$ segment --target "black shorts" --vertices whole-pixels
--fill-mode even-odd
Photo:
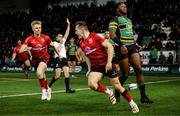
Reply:
[[[112,62],[114,64],[119,64],[119,60],[118,57],[113,57]]]
[[[36,60],[34,63],[31,64],[34,66],[35,70],[36,72],[39,65],[40,62],[43,62],[47,64],[49,61],[49,59],[43,58],[37,62]]]
[[[21,65],[22,67],[22,63],[23,65],[26,60],[22,61],[16,61],[16,66],[20,67]]]
[[[104,74],[102,75],[105,75],[109,77],[110,78],[114,78],[118,76],[118,72],[116,72],[113,68],[112,70],[107,72],[105,71],[105,67],[93,68],[95,67],[92,68],[91,66],[91,71],[94,72],[99,72]]]
[[[74,55],[68,55],[68,61],[76,61],[76,56]]]
[[[64,66],[68,66],[67,59],[68,58],[61,58],[61,61],[58,57],[54,59],[54,69],[58,68],[62,68]]]
[[[128,54],[126,55],[121,54],[121,48],[119,46],[115,46],[114,48],[115,52],[115,57],[119,60],[121,60],[128,57],[132,57],[130,56],[134,53],[139,53],[139,47],[135,44],[131,44],[133,45],[128,45],[126,46],[128,51]]]

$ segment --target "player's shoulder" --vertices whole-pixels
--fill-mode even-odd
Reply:
[[[50,38],[50,36],[49,35],[41,34],[41,37],[46,38]]]
[[[25,40],[27,41],[33,39],[34,37],[35,36],[32,35],[28,36]]]
[[[27,37],[27,39],[32,38],[35,36],[31,35]]]
[[[93,36],[98,34],[95,32],[91,32],[90,36],[91,35],[93,35]]]
[[[96,32],[91,32],[88,38],[89,39],[96,39],[100,37]]]

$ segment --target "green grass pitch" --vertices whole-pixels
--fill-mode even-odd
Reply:
[[[34,73],[31,72],[30,79],[24,79],[23,73],[7,73],[1,72],[0,75],[0,116],[7,115],[74,115],[72,116],[79,115],[122,115],[120,116],[129,115],[180,115],[180,79],[178,76],[174,77],[167,76],[145,76],[145,82],[147,83],[146,87],[146,91],[148,95],[155,103],[150,105],[146,104],[141,104],[139,98],[139,91],[138,89],[130,91],[135,101],[139,105],[140,112],[136,114],[132,114],[129,106],[127,102],[122,98],[120,103],[113,105],[111,105],[107,95],[90,90],[87,85],[87,79],[84,74],[76,74],[77,78],[71,78],[71,88],[76,89],[76,93],[72,94],[68,94],[64,92],[65,87],[64,83],[64,79],[62,76],[53,86],[53,90],[52,97],[51,101],[43,101],[40,99],[41,95],[41,90],[39,84],[39,82]],[[130,76],[125,85],[126,89],[128,83],[135,83],[135,76]],[[106,85],[111,87],[109,80],[106,76],[102,82]],[[51,73],[47,75],[49,81],[53,75]]]

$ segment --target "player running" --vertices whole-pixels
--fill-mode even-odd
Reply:
[[[30,59],[32,59],[32,55],[30,51],[28,50],[25,51],[21,53],[19,51],[22,44],[21,40],[19,39],[18,38],[17,44],[18,44],[13,50],[13,52],[11,62],[14,62],[16,59],[16,62],[17,66],[21,66],[24,72],[25,77],[28,78],[29,78],[29,67],[31,66]]]
[[[48,86],[48,84],[46,78],[45,71],[47,67],[48,62],[50,57],[48,53],[48,46],[49,46],[53,47],[57,54],[58,52],[56,48],[52,42],[50,37],[47,35],[41,34],[42,26],[42,22],[37,20],[36,20],[31,23],[32,30],[34,33],[34,34],[25,39],[24,43],[23,44],[20,49],[20,52],[27,50],[27,47],[31,47],[32,59],[32,64],[35,68],[37,77],[38,77],[40,84],[40,85],[42,89],[42,94],[41,99],[44,100],[50,100],[51,98],[51,90]]]
[[[107,40],[102,38],[95,33],[90,33],[87,26],[86,22],[82,21],[77,21],[75,27],[75,33],[78,37],[80,39],[80,43],[79,44],[82,51],[82,55],[86,62],[88,66],[88,70],[86,74],[86,75],[88,78],[88,86],[93,90],[104,93],[108,94],[109,97],[112,104],[116,104],[116,100],[113,94],[113,91],[105,86],[100,82],[103,78],[104,75],[107,75],[109,78],[111,83],[115,88],[119,90],[119,91],[128,102],[131,108],[131,110],[134,114],[135,113],[139,112],[139,109],[135,102],[133,101],[132,97],[128,91],[124,88],[121,85],[119,81],[117,73],[113,70],[112,65],[113,51],[114,51],[113,47]]]

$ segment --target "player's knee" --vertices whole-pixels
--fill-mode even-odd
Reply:
[[[113,83],[113,85],[115,89],[119,89],[120,85],[119,83]]]
[[[63,71],[69,72],[67,71],[69,71],[69,67],[67,66],[63,66]]]
[[[39,72],[36,72],[36,74],[39,79],[43,79],[44,77],[43,73]]]
[[[142,69],[141,68],[136,68],[135,70],[137,75],[138,74],[139,75],[143,73]]]
[[[55,77],[54,75],[55,79],[59,79],[60,77],[60,75],[55,75]]]
[[[88,87],[94,90],[97,90],[97,84],[93,83],[94,82],[89,82],[88,85]]]

